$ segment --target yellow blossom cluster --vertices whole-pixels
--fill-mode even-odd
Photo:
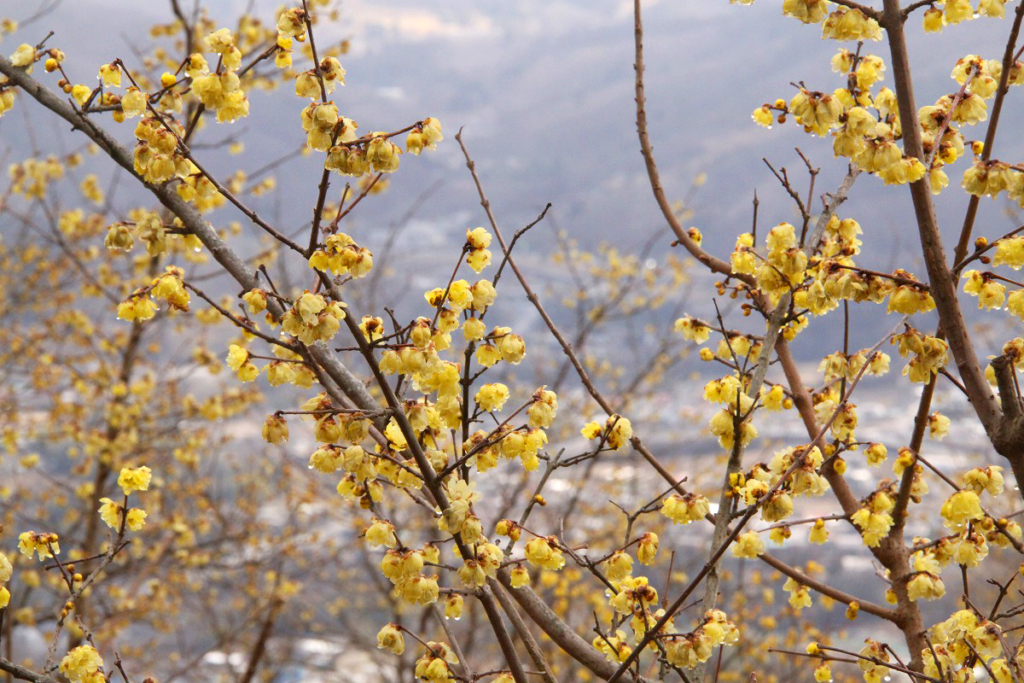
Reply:
[[[394,584],[396,593],[409,603],[421,605],[426,605],[436,602],[438,598],[438,574],[427,575],[422,573],[427,553],[421,550],[414,550],[401,551],[392,549],[387,551],[381,564],[384,575]],[[436,553],[434,557],[436,562]]]
[[[716,647],[736,644],[739,639],[739,630],[733,622],[728,619],[725,613],[720,610],[708,610],[697,629],[688,634],[672,636],[665,640],[664,645],[668,661],[673,665],[688,668],[708,660]]]
[[[235,38],[229,29],[222,28],[204,37],[204,45],[209,52],[217,55],[217,65],[215,71],[211,72],[207,61],[201,53],[192,53],[186,66],[186,74],[192,78],[192,91],[207,109],[215,111],[219,122],[231,122],[249,115],[249,101],[241,85],[241,81],[238,72],[241,66],[241,53],[235,44]]]
[[[664,498],[660,512],[675,524],[686,524],[703,519],[710,511],[710,503],[704,496],[689,493],[685,495],[673,494]]]
[[[31,558],[34,553],[38,555],[40,561],[60,553],[59,539],[57,534],[51,533],[37,533],[34,531],[27,531],[19,534],[19,542],[18,546],[21,553],[27,557]]]
[[[869,547],[877,547],[888,533],[893,524],[893,519],[891,513],[895,505],[892,497],[887,489],[879,489],[872,493],[852,515],[851,520],[861,532],[864,544]]]
[[[893,336],[892,343],[897,345],[900,355],[905,358],[912,356],[903,372],[911,382],[924,383],[945,366],[947,362],[948,342],[938,337],[920,334],[917,330],[908,327],[906,331]]]
[[[324,249],[317,249],[309,259],[309,267],[325,272],[330,271],[337,275],[349,275],[354,278],[360,278],[366,276],[373,267],[373,255],[369,250],[356,244],[351,237],[343,233],[337,233],[327,237]]]
[[[445,643],[441,643],[430,641],[425,644],[427,652],[416,661],[414,670],[416,678],[432,683],[448,683],[453,677],[450,665],[458,665],[459,661],[450,646]]]
[[[928,635],[929,647],[920,653],[924,664],[923,673],[928,676],[939,675],[940,670],[947,672],[956,680],[967,679],[971,676],[969,664],[976,662],[975,658],[980,657],[985,666],[999,683],[1012,681],[1014,677],[1010,667],[1018,666],[1019,662],[1007,662],[1007,653],[1003,647],[1004,638],[1003,631],[999,625],[980,616],[970,609],[961,609],[929,629]]]
[[[716,504],[703,495],[705,481],[680,480],[627,516],[626,531],[599,518],[597,537],[579,545],[573,533],[552,534],[549,475],[582,462],[603,463],[631,445],[653,462],[629,419],[610,409],[592,421],[579,396],[538,387],[528,399],[511,377],[527,353],[524,338],[494,321],[497,279],[462,279],[460,267],[481,274],[492,262],[495,237],[503,260],[521,278],[498,227],[466,229],[452,276],[430,281],[417,308],[403,320],[392,309],[358,311],[378,276],[371,250],[337,228],[356,202],[376,200],[405,153],[418,155],[444,141],[441,123],[430,116],[394,131],[359,129],[330,98],[347,76],[338,58],[345,47],[313,45],[314,8],[327,0],[280,10],[265,30],[248,18],[235,29],[220,28],[206,15],[153,33],[170,38],[184,27],[191,53],[174,58],[162,47],[138,74],[118,59],[99,67],[96,88],[61,82],[82,117],[108,110],[117,122],[135,118],[134,172],[164,200],[161,213],[137,207],[112,224],[100,214],[110,196],[94,174],[75,179],[75,198],[101,208],[70,208],[54,214],[55,234],[75,247],[105,239],[80,251],[84,269],[104,259],[86,296],[113,298],[125,326],[97,346],[156,355],[166,340],[146,334],[162,325],[184,332],[195,295],[212,306],[194,316],[206,326],[224,318],[236,327],[224,363],[203,336],[187,358],[199,369],[246,384],[204,399],[178,397],[179,384],[105,367],[97,371],[44,354],[30,378],[33,386],[68,378],[76,403],[56,399],[53,420],[68,420],[76,476],[95,462],[103,475],[73,491],[118,536],[145,528],[148,514],[126,498],[153,485],[151,468],[121,465],[163,448],[150,434],[161,419],[181,425],[239,415],[262,398],[254,386],[262,371],[277,396],[323,385],[266,414],[260,431],[265,442],[283,447],[303,422],[313,439],[301,461],[329,480],[351,522],[356,549],[379,558],[381,598],[395,619],[377,632],[377,647],[402,656],[410,634],[416,679],[447,683],[466,676],[448,623],[503,595],[499,582],[534,616],[548,599],[558,629],[575,609],[594,610],[597,657],[568,652],[592,671],[562,676],[582,680],[643,655],[674,667],[694,667],[710,660],[715,648],[739,644],[739,625],[752,614],[766,631],[777,627],[773,593],[759,574],[734,595],[711,591],[692,632],[680,633],[658,596],[700,586],[674,570],[636,577],[633,570],[676,555],[678,525],[761,520],[760,528],[732,528],[731,557],[768,562],[788,599],[781,609],[800,629],[817,590],[826,609],[835,598],[811,576],[825,571],[816,561],[797,568],[766,554],[766,538],[781,546],[804,523],[810,544],[822,545],[849,523],[881,565],[891,610],[864,602],[864,615],[915,615],[918,601],[952,600],[940,575],[951,563],[972,570],[994,549],[1020,545],[1020,524],[991,514],[1007,486],[1001,467],[985,463],[943,483],[956,491],[941,503],[942,538],[902,540],[909,506],[926,500],[924,429],[936,441],[946,437],[953,421],[929,404],[952,347],[960,370],[962,341],[948,332],[949,295],[929,260],[929,283],[900,267],[884,273],[859,266],[864,230],[856,220],[837,216],[828,195],[821,216],[814,196],[801,199],[784,172],[778,176],[798,205],[798,218],[741,233],[727,260],[709,256],[685,206],[660,200],[680,245],[722,277],[714,287],[758,325],[740,330],[673,313],[673,331],[701,346],[700,358],[729,373],[703,378],[711,433],[732,458]],[[792,119],[809,135],[831,139],[833,154],[889,185],[913,184],[916,206],[949,185],[946,167],[973,153],[961,187],[974,197],[1001,195],[1024,204],[1023,167],[988,157],[981,142],[967,143],[962,127],[987,122],[1001,83],[1024,84],[1024,65],[965,55],[950,74],[960,89],[900,118],[902,67],[889,73],[883,58],[847,44],[830,59],[844,87],[818,91],[799,81],[791,98],[763,104],[752,117],[765,128]],[[277,79],[294,86],[306,146],[324,169],[308,250],[281,236],[238,198],[272,192],[277,181],[239,171],[222,184],[201,168],[193,133],[203,130],[204,112],[224,123],[248,116],[251,87],[271,88]],[[910,316],[935,311],[938,298],[942,325],[933,337],[906,325],[893,335],[908,381],[928,385],[909,446],[872,431],[871,412],[850,401],[855,382],[889,373],[890,355],[846,344],[824,356],[805,383],[787,346],[818,317],[857,302],[886,303],[886,312]],[[213,437],[205,432],[176,440],[166,460],[190,474],[184,484],[159,464],[149,531],[159,522],[166,538],[160,552],[197,568],[211,561],[218,514],[196,524],[169,494],[213,508],[195,478]],[[999,647],[1003,628],[969,606],[928,631],[929,650],[914,659],[930,677],[971,683],[979,659],[997,683],[1009,683],[1020,662]],[[588,331],[619,313],[656,309],[688,281],[682,267],[663,291],[647,263],[611,244],[597,261],[570,247],[561,258],[615,294],[625,303],[604,308],[585,290],[574,300]],[[195,263],[209,257],[236,265],[224,241],[242,228],[196,225],[192,208],[207,212],[229,201],[290,249],[261,250],[236,278],[243,291],[216,304],[172,257]],[[1007,309],[1024,320],[1024,289],[1010,291],[1011,280],[964,263],[1024,268],[1024,237],[1016,230],[990,244],[983,236],[949,271],[985,309]],[[881,40],[880,10],[824,0],[782,0],[782,12],[838,41]],[[579,374],[600,405],[642,416],[638,400],[676,360],[668,343],[634,385],[625,385],[613,364],[584,359],[599,383]],[[11,196],[36,201],[77,162],[72,155],[12,164]],[[982,15],[1004,16],[1004,0],[937,0],[918,4],[929,32]],[[810,442],[771,443],[771,458],[754,464],[745,449],[779,412],[796,407]],[[73,683],[106,680],[99,652],[90,644],[72,648],[58,668]],[[857,661],[867,683],[888,677],[892,647],[868,639]],[[431,607],[452,643],[436,642],[411,630],[410,606]],[[63,72],[64,53],[23,45],[11,57],[19,69],[44,60],[47,73]],[[91,327],[90,316],[59,301],[62,310],[36,339]],[[22,554],[46,559],[60,552],[57,534],[27,531],[18,538]],[[360,200],[328,204],[329,171],[359,178]],[[846,515],[812,508],[809,519],[792,520],[799,498],[821,496],[834,489]],[[311,511],[332,521],[335,508],[319,506],[312,485],[303,485],[288,514],[306,521]],[[238,516],[255,518],[273,480],[241,488]],[[40,467],[40,456],[20,453],[23,441],[43,437],[31,429],[2,438],[24,469]],[[831,681],[830,647],[811,644],[815,681]],[[308,266],[297,284],[266,267],[287,256]],[[181,582],[153,580],[145,599],[161,607]],[[109,393],[101,427],[86,426],[84,404]],[[296,589],[273,570],[263,577],[274,601]],[[0,609],[8,605],[12,563],[0,553]],[[896,481],[859,482],[886,461],[891,447]],[[481,484],[492,469],[507,477],[512,459],[519,488]],[[371,601],[354,589],[327,609],[340,612]],[[635,530],[641,515],[652,515],[670,550],[659,555],[659,533]],[[1002,347],[1016,371],[1024,369],[1024,339]],[[559,402],[584,425],[573,441],[574,427],[555,424]],[[588,515],[594,504],[584,479],[572,504]],[[375,382],[368,385],[349,374],[349,361],[367,364]],[[548,438],[582,446],[578,455],[548,452]],[[279,555],[290,566],[296,534],[290,522]],[[14,87],[0,83],[0,115],[12,106]],[[634,387],[605,403],[595,386]],[[331,552],[339,546],[316,530],[299,529]],[[110,601],[129,613],[138,598],[114,593]],[[477,677],[508,683],[513,675],[499,667]],[[172,190],[192,205],[184,212],[163,193]],[[77,608],[73,574],[64,617]],[[858,468],[855,494],[845,478],[847,467]],[[109,490],[118,467],[123,501]],[[854,620],[862,603],[841,596]],[[907,155],[920,126],[923,150]],[[1011,406],[1002,380],[997,406]],[[282,479],[292,476],[289,457],[281,461]],[[12,353],[25,353],[30,343],[15,340]],[[722,565],[713,580],[735,580]],[[552,649],[560,673],[567,653]],[[130,551],[131,562],[156,553]],[[987,369],[993,382],[1003,357]],[[271,57],[280,72],[263,73]],[[248,579],[254,595],[265,584]],[[139,241],[146,252],[127,256]],[[653,159],[647,159],[658,195]]]
[[[100,655],[92,644],[83,644],[69,651],[61,661],[59,666],[61,673],[73,683],[102,683],[107,680],[103,670],[104,663]]]
[[[415,155],[419,155],[423,149],[435,150],[437,143],[443,141],[442,127],[439,121],[434,118],[428,117],[413,128],[409,133],[406,140],[406,148],[408,152]],[[480,272],[478,269],[474,268],[475,272]]]
[[[538,537],[527,543],[525,547],[525,557],[532,564],[548,571],[557,571],[565,567],[565,558],[557,543],[557,539]]]
[[[305,291],[285,313],[281,322],[281,330],[296,337],[301,343],[308,344],[332,339],[340,328],[340,320],[345,317],[344,304],[336,301],[327,301],[323,295]]]
[[[629,419],[617,414],[613,414],[608,417],[603,425],[595,421],[591,422],[584,426],[580,433],[588,440],[599,439],[610,448],[614,450],[619,450],[625,446],[633,435],[632,425]]]
[[[466,247],[467,251],[466,262],[476,273],[480,273],[491,262],[491,253],[489,248],[492,238],[491,234],[482,227],[479,227],[471,230],[467,230],[467,236]]]

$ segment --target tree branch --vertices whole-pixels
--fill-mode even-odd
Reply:
[[[929,275],[930,286],[942,327],[945,332],[962,380],[969,394],[973,408],[990,436],[998,430],[1002,417],[999,406],[989,386],[979,362],[958,302],[956,287],[948,268],[943,244],[927,177],[910,185],[923,255]],[[922,134],[918,120],[908,53],[899,0],[885,0],[884,24],[888,32],[892,65],[903,135],[905,153],[924,162]],[[997,450],[1003,451],[997,443]]]

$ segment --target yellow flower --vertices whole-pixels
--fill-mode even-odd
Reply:
[[[971,5],[970,0],[947,0],[945,7],[945,21],[952,26],[966,20],[974,19],[974,9]]]
[[[1000,18],[1005,18],[1005,5],[1008,0],[980,0],[978,7],[978,11],[979,15]]]
[[[1008,265],[1013,269],[1018,270],[1024,266],[1024,237],[1016,236],[1016,237],[1000,239],[996,243],[996,249],[992,261],[992,265]]]
[[[509,397],[509,391],[506,385],[500,383],[484,384],[476,394],[474,399],[480,408],[487,412],[491,412],[500,411]]]
[[[134,86],[130,86],[125,92],[121,99],[121,106],[123,114],[128,118],[132,118],[138,116],[142,116],[146,111],[147,95]]]
[[[710,431],[718,438],[720,444],[723,448],[731,450],[735,439],[734,418],[731,410],[722,410],[715,414],[709,422]],[[757,431],[749,419],[742,422],[740,426],[740,443],[745,446],[757,436]]]
[[[794,608],[798,611],[811,606],[812,603],[809,591],[806,586],[800,584],[792,578],[788,578],[782,589],[790,594],[789,601],[790,606]]]
[[[945,593],[945,586],[939,577],[933,574],[926,572],[919,572],[908,582],[907,589],[909,598],[914,601],[922,599],[929,600],[935,600],[941,598]]]
[[[924,12],[923,19],[923,26],[925,31],[929,33],[941,32],[944,26],[945,22],[944,16],[942,10],[934,8],[930,8]]]
[[[928,416],[928,425],[931,438],[938,440],[942,440],[948,434],[951,421],[949,418],[937,412],[935,412]]]
[[[250,313],[257,314],[261,312],[267,308],[267,293],[261,289],[253,289],[242,295],[242,298],[247,305]]]
[[[960,102],[952,114],[952,120],[956,122],[971,125],[987,120],[987,105],[984,99],[979,95],[969,92],[961,98]],[[994,165],[992,167],[1000,176],[998,180],[1005,188],[1008,178],[1008,170],[1002,165]]]
[[[486,324],[478,318],[473,317],[466,320],[463,324],[463,333],[467,341],[478,341],[484,338],[486,334]]]
[[[588,423],[581,429],[581,433],[585,439],[591,440],[599,437],[603,431],[601,426],[597,421]]]
[[[859,9],[844,10],[840,9],[831,13],[824,22],[822,33],[823,37],[838,40],[879,40],[881,36],[881,29],[877,21],[864,15]]]
[[[397,655],[403,654],[405,650],[405,645],[404,638],[399,626],[388,622],[377,634],[377,649],[385,649]]]
[[[120,529],[121,521],[122,506],[112,501],[111,499],[105,497],[100,499],[101,505],[99,511],[102,521],[109,527],[116,530]]]
[[[0,553],[0,584],[9,582],[13,573],[13,566],[8,557],[4,553]]]
[[[829,535],[828,529],[826,528],[824,520],[818,518],[812,526],[810,531],[809,538],[810,542],[814,544],[823,544],[827,542]]]
[[[770,540],[777,545],[782,546],[786,540],[790,538],[792,534],[791,528],[787,526],[773,527],[769,533]]]
[[[863,451],[867,460],[868,465],[873,467],[881,464],[887,459],[887,449],[885,445],[880,443],[872,443]]]
[[[655,560],[657,553],[659,540],[658,535],[652,532],[648,532],[641,536],[637,550],[637,558],[640,563],[646,565],[651,565]]]
[[[1015,291],[1008,296],[1007,301],[1007,310],[1013,315],[1024,321],[1024,289]]]
[[[766,128],[771,128],[774,121],[774,117],[772,112],[768,106],[765,105],[756,109],[755,109],[752,115],[752,119],[759,125]]]
[[[24,532],[19,535],[19,549],[21,553],[27,557],[31,558],[33,554],[38,554],[39,561],[60,553],[60,549],[57,534],[49,533],[38,534],[33,531]]]
[[[466,242],[469,247],[473,249],[484,249],[490,246],[492,239],[491,235],[484,227],[478,227],[474,229],[466,231]]]
[[[167,266],[166,273],[154,279],[151,283],[151,293],[154,298],[166,301],[172,308],[183,311],[189,311],[190,296],[184,286],[182,278],[183,270],[174,266]]]
[[[329,56],[321,60],[320,65],[320,71],[324,81],[325,87],[328,93],[332,93],[335,89],[337,85],[345,85],[345,80],[346,71],[341,65],[337,58]]]
[[[438,119],[431,117],[426,117],[423,121],[420,127],[428,142],[429,149],[434,149],[437,142],[443,141],[442,128],[442,124]]]
[[[366,531],[366,539],[369,546],[373,548],[384,546],[392,549],[397,543],[395,533],[395,528],[390,522],[374,518],[372,524]]]
[[[399,167],[401,151],[397,146],[389,140],[383,137],[374,137],[368,144],[366,148],[366,157],[376,172],[390,173],[395,171]]]
[[[143,294],[141,290],[136,290],[136,292],[120,303],[117,309],[118,318],[128,321],[142,321],[151,319],[155,316],[157,309],[156,304],[147,296]]]
[[[121,469],[118,479],[118,483],[122,488],[126,496],[135,491],[147,491],[151,482],[152,476],[151,469],[147,466],[141,466],[136,468],[125,467]]]
[[[454,593],[449,595],[445,602],[445,617],[449,619],[453,619],[457,620],[461,618],[463,612],[464,600],[461,595]]]
[[[261,431],[262,438],[267,442],[276,445],[288,440],[289,436],[288,426],[286,420],[281,416],[271,415],[266,418]]]
[[[128,529],[132,531],[138,531],[144,526],[147,515],[146,511],[138,508],[131,508],[128,510],[126,524]]]
[[[661,514],[672,520],[674,524],[687,524],[704,518],[710,512],[710,503],[704,496],[693,494],[687,494],[683,496],[672,494],[664,499],[661,508]]]
[[[510,571],[510,583],[513,588],[519,588],[530,584],[530,576],[527,568],[521,565],[517,565]]]
[[[294,382],[297,376],[296,365],[292,363],[283,361],[272,361],[266,367],[268,383],[272,386],[280,386],[280,385]]]
[[[511,364],[516,365],[521,362],[525,355],[526,350],[523,338],[519,335],[513,334],[509,332],[505,332],[500,338],[496,340],[497,347],[490,347],[497,352],[499,358]],[[478,358],[482,352],[478,350]],[[503,329],[507,330],[509,328],[495,328],[498,329]],[[481,347],[482,350],[487,347]]]
[[[784,14],[797,19],[806,24],[813,24],[820,23],[825,16],[828,10],[827,3],[823,0],[784,0],[782,7]]]
[[[774,493],[770,499],[763,503],[761,515],[762,519],[767,522],[772,523],[780,521],[792,514],[794,508],[792,498],[789,493],[779,490]]]
[[[700,344],[706,342],[710,335],[711,330],[709,326],[700,321],[688,316],[676,320],[674,326],[675,331],[682,333],[684,339],[696,342]]]
[[[862,531],[862,539],[867,547],[877,547],[892,527],[893,519],[889,513],[895,505],[889,496],[884,491],[878,491],[868,498],[866,505],[853,513],[850,520]]]
[[[778,383],[769,390],[762,386],[761,397],[762,403],[767,410],[774,412],[781,411],[785,406],[786,398],[783,387]]]
[[[764,543],[757,532],[752,531],[741,534],[736,540],[731,549],[733,557],[752,559],[764,553],[765,549]]]
[[[414,672],[415,678],[425,680],[429,683],[448,683],[453,677],[448,664],[458,664],[458,659],[447,644],[429,641],[425,644],[428,652],[416,662]]]
[[[321,92],[318,79],[313,71],[309,70],[300,74],[296,77],[295,88],[296,95],[300,97],[316,100],[320,99]]]
[[[974,468],[965,473],[962,480],[964,487],[980,495],[983,491],[987,491],[991,496],[997,496],[1002,493],[1004,485],[1004,478],[1002,474],[1003,468],[1000,466],[991,466],[983,468]]]
[[[886,70],[885,65],[881,58],[874,55],[868,55],[861,58],[855,71],[858,88],[865,91],[870,90],[875,83],[883,79],[882,73]]]
[[[958,491],[948,498],[943,504],[940,512],[946,527],[953,531],[963,530],[967,522],[983,518],[984,514],[981,508],[978,494],[972,490]]]
[[[636,606],[648,607],[657,604],[658,596],[657,592],[649,583],[647,577],[626,577],[617,583],[617,592],[608,591],[610,597],[610,604],[619,614],[633,614]]]
[[[550,571],[559,571],[565,564],[565,560],[561,550],[557,548],[551,540],[544,538],[535,538],[526,544],[525,549],[526,558],[530,563]]]
[[[613,582],[617,582],[631,575],[632,571],[632,557],[621,551],[616,551],[604,564],[604,571],[608,579]]]
[[[530,427],[546,429],[550,427],[555,417],[558,407],[557,397],[555,393],[542,387],[533,394],[533,402],[527,410],[528,416],[528,423]]]
[[[422,605],[432,604],[437,601],[439,594],[439,587],[437,582],[438,576],[435,574],[429,576],[421,575],[405,581],[399,586],[403,598],[413,604]]]
[[[10,60],[15,67],[25,67],[31,65],[36,60],[37,54],[34,48],[28,44],[21,44],[14,53],[10,56]]]
[[[479,273],[491,263],[492,253],[487,249],[474,249],[469,251],[466,258],[466,262],[474,272]]]
[[[0,93],[0,118],[5,113],[13,108],[15,97],[14,89],[6,89]]]
[[[476,560],[467,560],[457,572],[460,580],[464,586],[470,589],[474,589],[486,586],[487,576],[481,564]]]
[[[235,371],[240,381],[247,382],[253,381],[259,375],[259,369],[249,360],[250,356],[249,351],[242,347],[232,343],[229,347],[229,351],[226,361],[228,367]]]
[[[110,63],[100,67],[98,76],[102,80],[104,87],[121,87],[121,70],[119,65],[115,63]]]
[[[480,280],[468,289],[472,298],[470,305],[474,311],[482,312],[492,305],[496,298],[496,291],[492,283],[488,280]],[[499,346],[507,362],[518,363],[511,357],[517,357],[521,360],[522,356],[516,348],[522,345],[522,338],[517,335],[506,334],[500,341]],[[464,284],[465,281],[458,281],[454,284],[449,296],[454,306],[464,308],[465,297],[456,291],[456,284],[460,282]],[[505,348],[506,342],[514,342],[516,346]],[[525,354],[525,346],[521,352]]]
[[[627,418],[617,414],[613,414],[606,420],[607,443],[609,447],[615,450],[619,450],[629,442],[633,434],[631,423]]]
[[[1015,677],[1011,670],[1009,665],[1006,659],[1000,658],[991,662],[989,666],[997,683],[1012,683]],[[925,675],[931,675],[929,672]],[[936,675],[938,673],[936,668]]]
[[[59,665],[61,673],[74,683],[79,683],[85,681],[92,681],[96,672],[103,668],[103,660],[97,651],[92,645],[86,644],[77,647],[68,652]]]

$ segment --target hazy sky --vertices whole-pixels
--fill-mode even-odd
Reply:
[[[607,240],[636,245],[662,224],[650,192],[636,138],[633,93],[632,3],[624,0],[542,0],[454,2],[448,0],[344,1],[340,23],[318,27],[320,41],[351,38],[352,52],[346,56],[347,86],[337,95],[340,109],[367,130],[395,129],[430,114],[443,122],[448,139],[435,153],[405,160],[391,188],[364,217],[383,226],[404,212],[424,189],[440,183],[407,230],[407,253],[422,254],[431,247],[455,247],[465,229],[484,222],[453,134],[461,125],[500,219],[510,231],[532,219],[546,202],[553,202],[552,220],[585,244]],[[840,44],[820,39],[820,30],[781,16],[778,0],[757,0],[753,6],[732,5],[726,0],[679,0],[645,3],[650,128],[669,197],[683,197],[697,172],[707,172],[707,183],[696,196],[692,224],[701,228],[712,251],[728,253],[737,233],[749,228],[752,194],[759,192],[762,226],[795,219],[793,207],[761,160],[764,156],[798,174],[797,144],[822,170],[818,191],[834,188],[846,167],[832,158],[830,141],[808,136],[791,124],[767,131],[752,124],[750,112],[765,101],[793,95],[792,81],[805,80],[812,89],[831,90],[843,84],[828,62]],[[120,56],[131,62],[129,43],[146,44],[145,26],[170,18],[168,1],[64,0],[55,11],[1,43],[6,51],[55,29],[51,43],[66,50],[74,77],[94,79],[94,66]],[[916,18],[909,23],[920,106],[956,88],[949,74],[957,57],[971,52],[998,59],[1010,23],[981,19],[925,37]],[[862,176],[841,215],[859,218],[866,232],[863,265],[887,271],[917,241],[906,188],[884,188],[877,179]],[[298,115],[304,102],[284,90],[252,96],[252,116],[229,127],[206,129],[210,137],[245,130],[243,166],[252,170],[303,141]],[[263,202],[283,226],[297,226],[308,219],[316,192],[319,157],[294,160],[279,176],[284,192]],[[967,201],[954,186],[938,201],[945,233],[955,236]],[[998,156],[1020,158],[1020,118],[1007,116],[997,144]],[[548,223],[522,246],[522,259],[543,259],[551,243]],[[1005,232],[1001,206],[986,199],[978,228],[993,234]],[[207,1],[212,16],[227,19],[249,4],[245,0]],[[35,2],[0,0],[0,14],[20,19],[34,11]],[[255,1],[256,12],[270,20],[279,2]],[[881,313],[858,343],[869,344],[885,322]],[[968,162],[964,159],[949,172],[955,187]],[[863,50],[888,58],[883,43],[868,43]],[[6,141],[19,146],[10,127],[0,127]],[[969,139],[984,134],[967,129]]]

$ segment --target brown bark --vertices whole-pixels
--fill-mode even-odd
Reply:
[[[1024,475],[1024,423],[1012,416],[1005,416],[985,376],[985,372],[979,361],[958,301],[955,277],[949,268],[927,176],[909,185],[923,256],[929,276],[930,291],[935,301],[937,312],[960,376],[973,408],[996,450],[1010,461],[1015,473]],[[904,31],[903,16],[899,0],[884,0],[883,23],[888,33],[893,75],[899,109],[905,154],[924,161],[922,133],[918,122],[909,57]]]

